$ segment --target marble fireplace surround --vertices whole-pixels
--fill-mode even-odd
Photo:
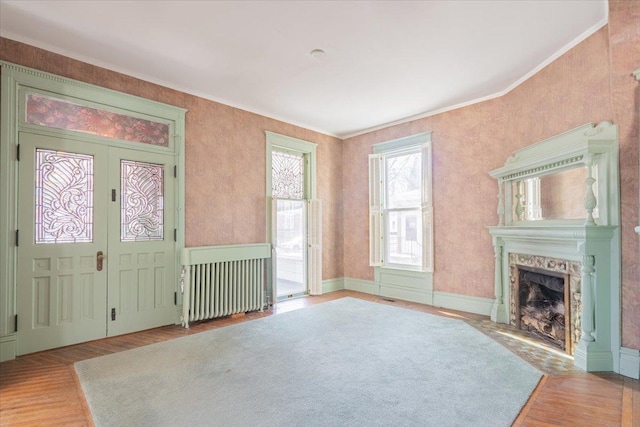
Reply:
[[[498,180],[498,225],[487,227],[492,239],[495,257],[495,299],[490,318],[497,323],[511,323],[512,290],[510,277],[514,259],[528,257],[539,262],[552,259],[563,260],[574,266],[579,265],[580,322],[579,341],[574,346],[574,365],[586,371],[609,371],[620,372],[621,329],[620,320],[620,278],[621,260],[620,249],[618,143],[617,126],[606,121],[597,125],[588,124],[530,146],[518,151],[506,161],[505,166],[489,173]],[[584,194],[584,220],[548,220],[524,221],[517,215],[519,195],[512,194],[513,183],[519,180],[548,175],[572,168],[586,168],[586,179],[579,190]],[[594,170],[597,176],[590,176]]]

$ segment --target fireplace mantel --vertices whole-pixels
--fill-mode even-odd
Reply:
[[[491,314],[492,321],[509,324],[510,283],[509,278],[509,254],[525,254],[581,262],[581,337],[574,354],[574,365],[588,371],[619,371],[620,347],[620,274],[621,264],[620,247],[618,145],[617,126],[604,122],[597,125],[589,124],[522,149],[506,161],[505,166],[489,173],[498,180],[498,225],[487,227],[492,238],[495,254],[495,300]],[[573,168],[585,168],[585,178],[576,190],[583,194],[583,218],[544,220],[544,208],[538,217],[526,219],[523,213],[528,196],[522,192],[522,180],[547,176]]]

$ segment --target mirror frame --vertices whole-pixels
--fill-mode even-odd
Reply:
[[[590,123],[523,148],[507,159],[504,166],[488,173],[498,181],[498,226],[520,226],[533,227],[561,225],[618,225],[619,211],[618,158],[618,127],[608,122],[596,124]],[[516,206],[515,194],[513,194],[513,183],[530,178],[545,176],[579,167],[586,168],[586,177],[584,185],[584,219],[545,219],[533,221],[514,220],[513,213]],[[597,220],[593,217],[594,208],[598,210],[599,216]],[[593,176],[593,165],[597,165],[597,176]]]

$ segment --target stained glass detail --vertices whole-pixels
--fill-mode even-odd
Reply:
[[[164,216],[163,195],[163,166],[155,164],[125,160],[121,160],[121,241],[125,242],[146,241],[156,241],[163,240],[164,236],[163,220]]]
[[[304,158],[302,154],[298,155],[274,151],[272,154],[272,193],[274,197],[289,199],[304,199]]]
[[[36,149],[35,220],[35,244],[93,242],[93,156],[87,155],[41,149]]]
[[[74,131],[123,140],[143,143],[165,147],[169,146],[169,124],[156,122],[81,105],[68,101],[28,92],[26,102],[26,123],[54,128]]]

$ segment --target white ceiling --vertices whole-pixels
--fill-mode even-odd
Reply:
[[[607,23],[607,0],[563,1],[178,1],[0,1],[0,35],[179,90],[342,138],[386,125],[428,115],[502,95]],[[323,49],[327,54],[320,59],[309,55],[312,49]]]

